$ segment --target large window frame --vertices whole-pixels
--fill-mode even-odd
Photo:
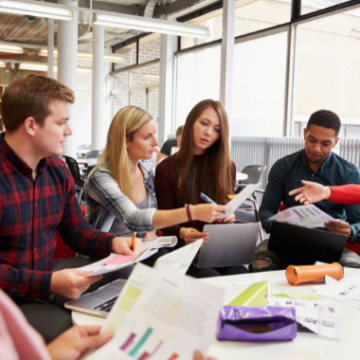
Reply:
[[[139,35],[122,42],[111,47],[113,52],[124,47],[134,43],[136,44],[136,63],[132,65],[123,67],[121,68],[115,69],[115,64],[112,64],[112,70],[109,75],[111,75],[111,81],[113,81],[115,75],[123,73],[127,73],[129,77],[129,84],[131,84],[130,79],[131,71],[137,70],[155,65],[160,64],[160,59],[155,59],[147,62],[141,63],[139,62],[140,54],[140,39],[148,36],[153,33],[143,33]],[[159,90],[159,81],[153,81],[155,82],[150,82],[144,85],[140,85],[130,86],[126,89],[118,90],[114,90],[111,82],[111,94],[110,92],[111,102],[112,102],[114,97],[124,93],[128,93],[128,103],[131,104],[131,96],[136,93],[145,92],[145,106],[144,110],[149,112],[150,108],[151,96],[151,92],[155,90]]]
[[[253,40],[283,32],[287,32],[287,43],[285,77],[285,93],[284,100],[283,137],[292,137],[294,133],[293,124],[295,95],[294,97],[296,65],[297,29],[299,25],[333,15],[355,9],[360,7],[360,0],[352,0],[301,15],[302,0],[291,0],[291,12],[289,22],[235,37],[235,44]],[[174,54],[173,95],[172,105],[173,112],[171,127],[173,133],[175,131],[176,121],[175,116],[177,104],[176,99],[178,57],[182,54],[201,50],[222,44],[222,39],[217,40],[184,49],[181,49],[181,36],[177,37],[177,50]],[[139,39],[146,36],[150,35],[150,33],[144,33],[122,42],[112,47],[113,52],[122,47],[135,42],[137,51],[136,64],[118,69],[114,69],[114,63],[110,75],[114,75],[121,72],[130,71],[160,63],[160,59],[156,59],[147,63],[139,64]],[[184,15],[180,15],[175,19],[180,22],[185,22],[199,16],[222,8],[222,1],[218,1],[192,13]],[[152,90],[159,89],[159,84],[149,84],[151,85],[131,87],[128,89],[130,98],[131,94],[137,91],[146,91],[146,97],[147,110],[149,110],[149,95]],[[119,91],[112,91],[111,95],[117,95]]]
[[[294,103],[295,99],[294,94],[295,83],[296,61],[297,27],[302,24],[340,13],[355,9],[360,7],[360,0],[353,0],[345,2],[329,7],[301,15],[301,0],[292,0],[291,5],[291,18],[289,22],[236,37],[234,38],[235,44],[253,40],[283,32],[287,32],[286,73],[285,77],[284,116],[283,137],[292,137],[294,132],[293,126],[294,110]],[[186,53],[198,51],[214,46],[222,44],[222,39],[198,45],[184,49],[181,49],[180,37],[178,37],[178,50],[174,53],[175,61],[175,70],[179,56]],[[176,19],[179,21],[186,21],[196,16],[196,13]],[[202,14],[206,13],[206,9],[202,9]],[[214,11],[211,7],[207,11]],[[173,107],[177,107],[176,102]],[[174,87],[176,90],[176,83]]]

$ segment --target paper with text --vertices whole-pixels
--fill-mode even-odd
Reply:
[[[218,317],[224,294],[224,290],[198,281],[192,278],[171,272],[161,271],[147,267],[142,264],[137,264],[119,297],[113,307],[101,331],[103,333],[113,333],[114,335],[110,342],[86,357],[87,360],[140,359],[192,359],[194,351],[198,349],[205,355],[213,338]]]
[[[249,196],[257,189],[260,187],[260,184],[249,184],[226,205],[231,205],[231,210],[226,214],[228,215],[221,215],[218,219],[222,219],[227,217],[236,211],[242,203],[244,203]]]
[[[312,228],[325,227],[324,223],[331,221],[337,221],[335,219],[314,205],[312,204],[307,206],[301,205],[289,208],[269,218],[269,220],[275,220],[281,222],[285,222],[289,224],[296,225],[308,228]]]

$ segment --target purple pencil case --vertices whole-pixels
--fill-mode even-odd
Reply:
[[[263,341],[286,340],[293,340],[297,335],[297,330],[296,313],[294,307],[274,307],[270,306],[258,307],[232,306],[222,306],[220,314],[217,331],[217,340],[249,341]]]

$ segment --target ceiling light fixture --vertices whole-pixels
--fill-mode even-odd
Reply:
[[[97,11],[94,17],[93,25],[100,25],[108,27],[123,28],[151,32],[190,37],[203,38],[210,36],[209,28],[202,26],[178,23],[178,22],[144,17],[120,14],[116,14]]]
[[[122,64],[126,62],[123,56],[105,54],[103,58],[105,62],[109,62]],[[77,52],[77,58],[81,60],[91,60],[93,59],[93,55],[94,54],[90,53],[79,52],[78,54]],[[40,50],[39,56],[48,56],[48,50],[44,48]],[[54,57],[58,57],[58,51],[54,49]]]
[[[18,15],[30,15],[47,18],[51,18],[61,20],[71,20],[73,17],[73,11],[66,7],[59,5],[55,4],[51,4],[43,2],[23,0],[0,0],[0,13],[6,13]]]
[[[19,69],[20,70],[40,71],[48,72],[48,65],[45,63],[38,63],[24,62],[20,62]],[[77,68],[77,73],[82,74],[90,74],[92,73],[92,69],[88,68]],[[54,72],[56,72],[58,71],[58,67],[56,66],[54,66]]]
[[[12,53],[16,53],[21,54],[23,53],[23,48],[22,46],[10,45],[2,43],[0,43],[0,52]]]

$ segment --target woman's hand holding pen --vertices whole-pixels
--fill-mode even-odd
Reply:
[[[199,232],[197,229],[193,228],[181,228],[180,231],[180,238],[184,240],[186,245],[187,245],[200,239],[203,239],[204,241],[203,243],[204,245],[209,238],[209,237],[208,233],[204,232]]]
[[[197,220],[209,223],[211,223],[219,217],[224,215],[224,212],[231,211],[231,206],[225,205],[202,204],[201,204],[197,205],[191,205],[191,209],[192,217],[193,220]]]
[[[232,214],[226,218],[222,219],[215,219],[216,222],[221,223],[234,223],[235,221],[235,215],[234,213]]]

